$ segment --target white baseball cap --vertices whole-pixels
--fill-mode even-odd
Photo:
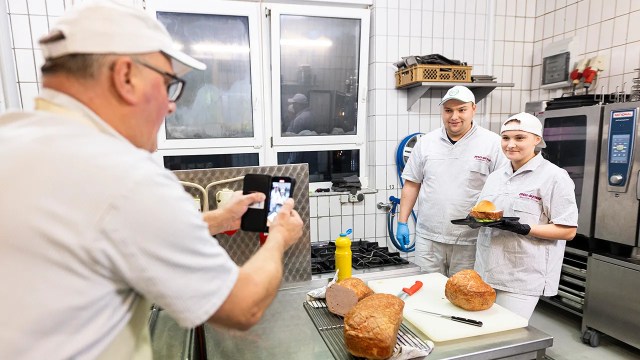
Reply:
[[[542,138],[543,128],[542,130],[542,125],[539,119],[533,115],[525,112],[522,112],[517,114],[513,115],[503,122],[500,132],[501,134],[505,131],[516,130],[527,132],[538,136],[543,140],[536,146],[539,148],[545,148],[546,144]],[[517,120],[518,121],[509,122],[513,120]]]
[[[102,0],[84,3],[71,9],[62,16],[51,29],[49,33],[40,39],[40,44],[45,59],[52,59],[71,54],[138,54],[151,53],[159,51],[170,57],[172,61],[173,69],[178,75],[182,75],[192,69],[205,70],[206,65],[177,49],[170,35],[164,26],[149,14],[143,11],[119,2],[108,0]]]
[[[455,99],[464,102],[464,103],[471,102],[475,104],[475,97],[473,93],[467,87],[458,85],[453,87],[449,89],[445,95],[443,96],[442,101],[438,104],[440,105],[444,104],[447,100]]]
[[[308,100],[306,96],[302,94],[298,93],[299,94],[295,94],[292,98],[288,99],[288,102],[291,103],[296,103],[307,104],[308,102]]]

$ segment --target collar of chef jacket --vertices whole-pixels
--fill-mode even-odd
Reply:
[[[443,124],[441,127],[441,139],[445,141],[449,144],[454,145],[463,141],[469,137],[474,133],[475,133],[477,129],[477,125],[473,121],[471,127],[464,136],[452,144],[449,138],[445,128]]]
[[[541,165],[544,160],[541,153],[539,153],[531,159],[525,164],[515,172],[514,172],[510,162],[505,167],[505,175],[510,176],[517,175],[525,172],[532,171],[536,169]]]
[[[61,115],[67,118],[76,119],[80,122],[94,127],[102,132],[110,135],[123,141],[130,142],[114,129],[89,108],[74,98],[64,93],[48,88],[43,88],[36,100],[36,110],[49,112]],[[39,103],[45,103],[40,106]]]

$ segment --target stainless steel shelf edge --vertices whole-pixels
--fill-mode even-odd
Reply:
[[[496,83],[486,82],[488,83],[476,82],[467,83],[461,82],[424,82],[397,89],[401,90],[407,89],[407,111],[409,111],[413,105],[431,89],[433,88],[438,89],[446,89],[458,85],[466,86],[473,92],[476,99],[476,103],[480,102],[483,99],[497,87],[514,87],[514,83]]]
[[[544,302],[557,307],[563,310],[571,313],[578,316],[582,317],[583,315],[582,313],[560,302],[547,297],[540,297],[540,300]]]
[[[565,247],[565,252],[585,257],[585,258],[589,256],[589,253],[586,251],[570,247],[566,246],[568,247]]]

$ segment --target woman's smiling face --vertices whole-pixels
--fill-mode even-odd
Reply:
[[[517,130],[510,130],[506,131],[503,131],[501,135],[502,140],[501,141],[502,149],[505,155],[511,162],[515,171],[535,156],[535,147],[541,142],[541,138],[534,134],[528,132]]]

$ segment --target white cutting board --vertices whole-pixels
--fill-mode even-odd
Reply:
[[[526,319],[496,304],[487,310],[479,311],[467,311],[452,304],[445,296],[444,288],[448,278],[438,273],[368,281],[368,286],[377,293],[384,293],[396,295],[405,287],[411,287],[417,279],[423,282],[423,287],[413,295],[405,299],[404,319],[425,334],[430,339],[435,342],[440,342],[526,327],[529,323]],[[461,323],[433,315],[412,311],[416,308],[448,315],[457,316],[482,321],[484,326],[479,327]]]

